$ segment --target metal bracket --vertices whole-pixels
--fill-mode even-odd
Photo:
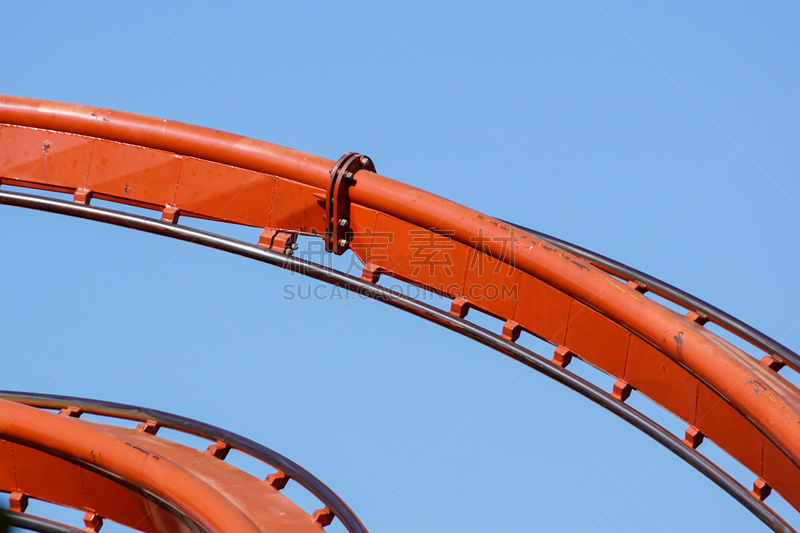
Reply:
[[[9,509],[17,512],[24,513],[27,508],[29,501],[29,496],[25,494],[20,491],[14,491],[10,492],[9,499]]]
[[[297,238],[297,234],[291,232],[266,228],[259,237],[258,246],[269,249],[281,252],[287,255],[291,256],[298,247],[296,243]]]
[[[136,428],[137,431],[141,431],[148,434],[156,435],[161,426],[160,422],[153,420],[147,420],[138,424]]]
[[[683,440],[684,443],[694,449],[696,449],[702,443],[704,439],[704,435],[699,429],[694,426],[689,426],[685,431],[685,437]]]
[[[554,351],[554,356],[551,361],[562,368],[566,368],[572,360],[574,353],[564,346],[558,346]]]
[[[77,407],[71,406],[67,406],[69,407],[62,408],[59,413],[61,415],[70,417],[75,418],[79,418],[83,414],[83,410]]]
[[[291,478],[285,472],[279,471],[268,475],[265,481],[272,487],[277,490],[282,490],[286,485]]]
[[[218,439],[217,442],[208,446],[205,453],[206,453],[215,457],[224,461],[228,454],[231,449],[230,445]]]
[[[353,236],[350,225],[350,201],[348,189],[355,182],[354,177],[357,172],[364,169],[375,173],[375,168],[371,159],[361,154],[350,152],[341,157],[334,166],[330,169],[331,181],[326,201],[325,230],[325,250],[340,255],[348,249]]]
[[[629,397],[633,389],[631,385],[624,380],[620,378],[615,382],[613,386],[613,390],[611,394],[614,398],[623,402]]]
[[[83,519],[85,526],[84,531],[95,533],[99,532],[103,525],[103,519],[100,515],[96,514],[94,510],[87,509]]]
[[[312,520],[320,526],[324,527],[330,524],[335,516],[332,510],[330,510],[327,506],[323,508],[315,510],[312,516]]]

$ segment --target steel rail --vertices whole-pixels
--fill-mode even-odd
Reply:
[[[85,533],[86,530],[37,516],[4,509],[0,509],[0,526],[4,525],[41,533]]]
[[[9,205],[93,220],[202,245],[290,270],[362,295],[415,315],[465,336],[512,358],[573,390],[632,425],[678,456],[725,491],[771,529],[778,532],[795,532],[783,519],[718,466],[661,426],[607,392],[543,357],[500,336],[459,317],[381,286],[320,265],[233,239],[200,230],[113,210],[21,193],[0,191],[0,204]]]
[[[778,357],[800,373],[800,355],[769,336],[711,304],[662,280],[600,254],[553,236],[510,222],[502,220],[504,222],[580,257],[607,272],[623,279],[637,282],[644,286],[647,290],[672,302],[704,314],[714,323],[770,354]]]

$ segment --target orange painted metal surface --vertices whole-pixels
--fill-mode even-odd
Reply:
[[[752,471],[763,495],[769,485],[800,510],[800,391],[769,366],[703,328],[695,315],[683,316],[655,302],[630,285],[574,255],[466,207],[367,170],[359,170],[347,190],[349,205],[347,244],[365,264],[364,278],[372,280],[387,274],[454,299],[454,312],[462,316],[471,307],[506,321],[507,336],[513,338],[522,329],[554,344],[563,364],[565,353],[580,357],[659,403],[694,427],[693,443],[705,434]],[[186,215],[262,227],[267,231],[263,245],[285,247],[280,232],[323,236],[333,161],[261,141],[181,123],[117,111],[4,95],[0,102],[0,183],[76,193],[76,202],[96,197],[163,211],[166,221]]]
[[[5,400],[0,400],[0,427],[4,427],[0,444],[0,489],[92,512],[100,516],[145,532],[206,530],[211,531],[264,532],[321,532],[320,526],[308,515],[269,484],[226,463],[217,457],[142,431],[81,420],[77,418],[52,413]]]

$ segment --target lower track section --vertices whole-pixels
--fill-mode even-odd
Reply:
[[[9,510],[12,523],[22,523],[28,500],[33,498],[85,511],[86,527],[98,530],[105,519],[145,532],[186,531],[318,532],[338,516],[348,531],[358,533],[367,531],[345,503],[319,480],[286,457],[236,434],[183,417],[149,409],[85,399],[0,391],[0,425],[4,428],[0,442],[0,491],[9,492]],[[262,480],[226,463],[225,459],[230,449],[237,449],[271,465],[277,471]],[[279,492],[290,480],[303,486],[322,502],[323,506],[310,516]],[[197,450],[158,436],[158,429],[166,427],[209,439],[207,450]],[[135,429],[79,419],[85,413],[140,422]],[[48,528],[52,526],[34,519],[30,525]]]

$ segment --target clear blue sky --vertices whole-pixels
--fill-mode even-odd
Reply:
[[[114,2],[10,2],[2,8],[0,92],[109,107],[179,120],[268,140],[334,159],[351,150],[371,155],[380,172],[483,211],[564,238],[648,272],[711,302],[797,350],[800,346],[800,284],[798,280],[800,209],[800,10],[796,3],[575,1],[554,3],[355,0],[326,4],[135,0]],[[766,528],[702,476],[620,420],[533,372],[458,336],[371,301],[284,300],[284,285],[308,282],[264,265],[194,246],[85,221],[0,206],[3,301],[0,311],[1,388],[91,397],[163,409],[232,429],[296,460],[336,490],[374,532],[557,531],[736,531]],[[706,442],[701,449],[749,487],[752,475]],[[634,394],[631,403],[680,434],[685,425]],[[234,229],[181,219],[187,223],[255,242],[259,230]],[[767,501],[798,527],[800,516],[773,494]],[[586,372],[608,389],[612,380]]]

